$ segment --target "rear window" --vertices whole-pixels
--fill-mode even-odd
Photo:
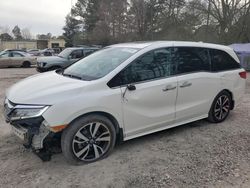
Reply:
[[[231,70],[240,68],[240,64],[236,61],[227,53],[223,51],[219,50],[211,49],[210,52],[212,68],[212,71],[220,71]]]

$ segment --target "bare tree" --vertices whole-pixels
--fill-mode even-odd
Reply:
[[[10,28],[7,26],[0,26],[0,35],[2,33],[6,33],[10,34]]]
[[[218,34],[220,38],[222,43],[228,43],[230,33],[235,24],[239,21],[239,19],[243,17],[246,19],[248,14],[249,16],[250,0],[207,0],[210,7],[209,8],[203,7],[203,11],[208,15],[211,15],[211,19],[216,22],[216,23],[218,27]]]
[[[30,28],[23,28],[21,31],[21,32],[23,39],[27,40],[31,40],[32,39],[32,35],[29,29]]]

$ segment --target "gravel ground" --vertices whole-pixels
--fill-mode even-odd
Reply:
[[[43,162],[35,155],[30,151],[23,148],[19,141],[10,131],[9,127],[4,121],[0,114],[0,187],[92,187],[144,187],[142,188],[160,187],[250,187],[250,77],[248,73],[247,91],[242,104],[232,111],[229,117],[225,122],[218,124],[213,124],[209,123],[204,120],[198,121],[175,128],[128,141],[117,146],[112,154],[107,158],[101,161],[86,165],[80,166],[71,166],[65,162],[61,153],[53,156],[51,162]],[[4,94],[7,88],[21,79],[36,73],[35,68],[25,69],[16,69],[0,69],[0,94],[1,114]]]

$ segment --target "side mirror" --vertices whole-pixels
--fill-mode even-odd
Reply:
[[[127,90],[134,91],[132,90],[136,90],[136,89],[135,85],[131,84],[127,85],[127,86],[122,95],[123,98],[125,98],[125,93],[126,95]]]
[[[131,91],[136,90],[136,86],[131,84],[129,84],[128,86],[127,84],[127,89]]]

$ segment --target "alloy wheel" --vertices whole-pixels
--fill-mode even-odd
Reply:
[[[88,162],[95,161],[101,157],[106,153],[109,148],[111,141],[111,134],[107,126],[107,125],[104,124],[100,122],[92,122],[82,126],[76,133],[73,138],[72,143],[72,147],[74,155],[75,155],[79,160]]]
[[[219,120],[223,120],[228,114],[230,110],[230,100],[228,96],[226,95],[222,95],[217,99],[214,109],[214,116]]]

